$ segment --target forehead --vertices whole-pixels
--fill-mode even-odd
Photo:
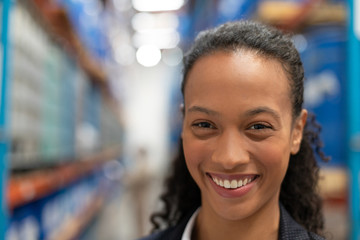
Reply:
[[[217,51],[199,58],[194,64],[187,75],[186,82],[187,85],[190,79],[204,77],[211,75],[215,78],[218,77],[218,73],[222,71],[227,73],[230,75],[251,75],[258,76],[262,74],[270,74],[267,79],[269,84],[281,85],[284,83],[289,89],[290,87],[289,81],[282,65],[279,60],[264,55],[252,50],[244,49],[240,49],[235,51]],[[253,82],[257,81],[253,78]],[[270,76],[274,77],[276,78],[270,78]],[[220,83],[221,79],[219,79]]]
[[[274,100],[290,102],[290,90],[289,81],[285,72],[281,64],[278,60],[260,55],[255,52],[246,50],[234,52],[216,52],[210,55],[204,56],[197,60],[187,77],[184,92],[185,103],[191,100],[214,96],[215,95],[222,95],[224,100],[230,99],[236,97],[236,100],[247,100],[261,102],[269,100]]]

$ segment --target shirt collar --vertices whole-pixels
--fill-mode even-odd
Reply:
[[[198,208],[193,214],[189,220],[182,235],[182,236],[181,240],[191,240],[191,236],[192,232],[193,229],[195,224],[195,220],[199,212],[200,208]]]

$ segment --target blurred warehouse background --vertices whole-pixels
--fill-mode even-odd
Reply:
[[[358,66],[360,62],[360,0],[276,0],[25,0],[0,0],[1,19],[0,70],[0,182],[0,239],[12,240],[59,239],[130,240],[148,234],[151,228],[149,216],[159,205],[158,196],[162,189],[162,182],[175,151],[181,127],[180,102],[181,63],[183,54],[199,31],[227,21],[239,19],[255,19],[294,33],[293,38],[303,60],[306,74],[305,102],[308,109],[316,115],[323,128],[324,152],[332,158],[328,164],[322,164],[320,188],[325,204],[327,239],[360,239],[359,181],[360,175],[360,71]]]

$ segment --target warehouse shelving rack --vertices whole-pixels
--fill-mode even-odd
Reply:
[[[351,229],[351,239],[356,240],[360,239],[360,93],[359,95],[360,87],[360,70],[359,66],[360,60],[360,23],[359,19],[360,13],[360,5],[359,1],[353,0],[348,0],[348,10],[349,14],[348,23],[348,81],[347,86],[348,116],[347,115],[348,122],[348,157],[349,173],[350,177],[349,181],[350,185],[350,205]]]
[[[9,228],[14,221],[14,217],[30,216],[29,225],[33,224],[34,219],[39,222],[39,226],[32,228],[39,232],[34,235],[37,239],[74,239],[79,236],[87,225],[105,203],[113,185],[119,183],[107,178],[104,169],[109,161],[118,162],[121,157],[122,133],[122,123],[120,119],[120,113],[115,104],[116,100],[112,96],[107,84],[107,76],[98,61],[82,43],[79,37],[74,29],[65,9],[52,1],[44,1],[26,0],[17,2],[12,0],[0,0],[1,21],[0,68],[1,78],[0,101],[0,205],[0,239],[7,239],[9,232]],[[12,149],[11,120],[12,94],[13,80],[12,71],[14,71],[12,51],[14,46],[10,36],[12,11],[19,2],[29,11],[30,16],[35,16],[37,25],[42,29],[53,46],[47,54],[56,54],[55,58],[47,65],[55,79],[48,79],[47,87],[54,90],[42,106],[49,110],[44,120],[47,125],[44,129],[58,139],[54,141],[48,137],[39,141],[37,149],[33,144],[31,150],[38,149],[39,154],[35,155],[31,152],[31,157],[22,164],[20,160],[14,165],[11,158],[15,156]],[[87,149],[81,149],[76,142],[77,126],[86,121],[92,124],[92,131],[96,130],[102,135],[97,137],[102,141]],[[50,211],[60,206],[64,208],[63,215],[55,218]],[[57,224],[55,229],[47,223],[41,223],[41,219],[46,217]],[[73,81],[57,77],[55,73],[61,71],[65,70],[64,77],[74,77]],[[59,98],[63,98],[65,105],[60,108],[56,108]],[[50,152],[42,151],[47,148],[61,145]],[[20,234],[16,226],[11,233]],[[71,101],[80,101],[74,106],[70,106]],[[62,81],[61,85],[48,80]],[[49,9],[44,4],[54,4]],[[32,237],[24,230],[25,237]],[[59,27],[59,22],[66,27]],[[79,201],[81,194],[85,197]],[[59,152],[62,146],[64,153]],[[58,62],[62,66],[57,69]],[[21,160],[22,155],[16,157]],[[76,90],[80,93],[75,96]],[[46,156],[42,161],[42,156]]]
[[[9,18],[10,0],[2,0],[0,3],[2,13],[1,14],[2,17],[1,22],[1,30],[0,59],[1,57],[0,64],[1,81],[0,92],[0,157],[0,203],[1,207],[0,212],[0,239],[4,239],[5,232],[6,228],[7,208],[5,199],[6,185],[7,181],[6,180],[8,175],[7,171],[8,167],[8,149],[9,147],[7,139],[8,132],[7,131],[7,111],[6,111],[8,102],[7,101],[8,77],[9,72],[7,59],[8,57],[8,24]]]

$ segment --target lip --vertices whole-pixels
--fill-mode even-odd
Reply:
[[[240,198],[246,195],[257,183],[260,176],[256,174],[244,174],[230,175],[222,174],[208,173],[206,174],[211,185],[217,194],[218,194],[222,197],[227,198]],[[234,189],[227,189],[217,185],[212,179],[211,176],[229,180],[245,178],[246,177],[252,177],[256,176],[255,179],[246,185],[242,187]]]

